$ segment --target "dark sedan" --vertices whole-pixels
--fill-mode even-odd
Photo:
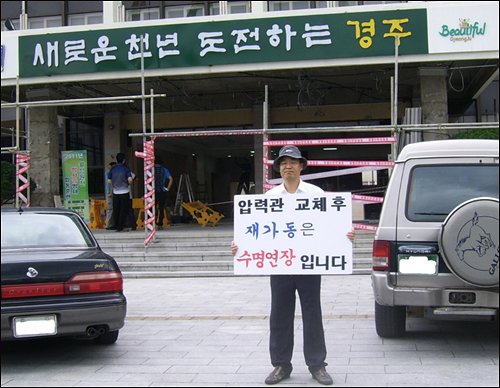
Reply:
[[[103,252],[95,239],[79,215],[69,210],[49,208],[2,209],[1,217],[1,340],[8,340],[55,336],[74,336],[94,339],[98,344],[111,344],[116,342],[120,329],[124,326],[127,304],[123,291],[123,279],[119,267],[113,258]]]

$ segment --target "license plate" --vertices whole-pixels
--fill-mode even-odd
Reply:
[[[48,336],[57,334],[57,320],[56,315],[48,315],[44,316],[38,316],[16,317],[13,320],[13,334],[15,338],[21,338],[43,336]]]
[[[398,255],[398,273],[401,274],[411,275],[409,274],[418,275],[437,275],[438,271],[438,255],[421,256],[403,255]]]

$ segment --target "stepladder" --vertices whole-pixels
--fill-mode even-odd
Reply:
[[[184,195],[186,194],[189,202],[194,202],[194,197],[192,188],[189,175],[186,173],[182,173],[180,177],[179,182],[174,209],[174,214],[178,214],[182,216],[183,215],[183,211]]]

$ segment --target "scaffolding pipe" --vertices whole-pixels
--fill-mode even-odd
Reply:
[[[152,96],[150,99],[150,123],[151,133],[154,134],[154,99]],[[153,90],[151,87],[150,92],[151,97],[153,94]]]
[[[398,84],[399,80],[398,61],[399,36],[397,34],[395,37],[395,65],[394,88],[393,112],[394,115],[393,120],[391,123],[394,127],[394,131],[392,132],[392,136],[395,136],[397,132],[398,118]],[[392,150],[392,158],[394,161],[397,155],[398,155],[399,143],[397,142],[391,146]],[[392,169],[389,173],[389,176],[392,172]]]
[[[266,145],[266,143],[269,139],[268,131],[269,127],[269,117],[268,106],[269,108],[268,99],[268,85],[265,85],[265,98],[263,104],[263,134],[262,138],[263,142],[263,182],[262,189],[264,193],[264,186],[268,183],[269,179],[269,168],[266,162],[269,157],[269,146]]]
[[[20,150],[20,108],[18,104],[19,104],[19,76],[17,76],[16,79],[16,137],[15,148],[16,150]]]
[[[307,131],[320,133],[337,132],[389,132],[397,129],[399,131],[418,131],[445,130],[485,129],[495,128],[499,128],[499,122],[489,122],[487,123],[454,123],[432,124],[402,124],[395,127],[390,125],[386,126],[356,126],[334,127],[315,127],[293,128],[269,128],[265,130],[269,134],[298,133],[302,134]],[[264,130],[256,129],[251,130],[245,130],[215,131],[211,130],[197,131],[190,130],[186,131],[177,131],[149,134],[146,136],[163,137],[186,137],[209,136],[240,135],[249,135],[262,134]],[[143,133],[130,133],[129,137],[143,136]]]
[[[18,105],[20,108],[37,107],[52,106],[81,105],[96,104],[127,103],[134,102],[135,99],[141,99],[143,95],[132,95],[130,96],[104,97],[73,99],[48,100],[42,101],[23,102],[15,103],[2,103],[0,108],[14,108]],[[153,97],[166,97],[166,94],[158,94],[153,96],[147,95],[143,96],[146,98]]]
[[[141,53],[141,86],[142,118],[142,126],[143,134],[146,133],[146,121],[145,94],[145,89],[144,68],[144,39],[142,34],[140,35]]]

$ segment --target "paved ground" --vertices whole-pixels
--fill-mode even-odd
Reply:
[[[125,281],[125,290],[129,303],[128,318],[116,344],[109,346],[95,346],[91,342],[69,339],[28,341],[20,343],[1,343],[1,386],[265,386],[264,379],[271,370],[268,351],[270,297],[268,277],[225,277],[220,278],[129,279]],[[324,276],[322,290],[324,322],[328,352],[328,370],[337,386],[499,386],[499,339],[498,324],[429,322],[421,319],[409,319],[407,336],[400,339],[381,339],[375,333],[373,315],[373,299],[370,277],[365,275]],[[278,386],[320,386],[308,373],[302,354],[302,321],[297,318],[293,375]],[[299,304],[296,313],[300,317]]]

